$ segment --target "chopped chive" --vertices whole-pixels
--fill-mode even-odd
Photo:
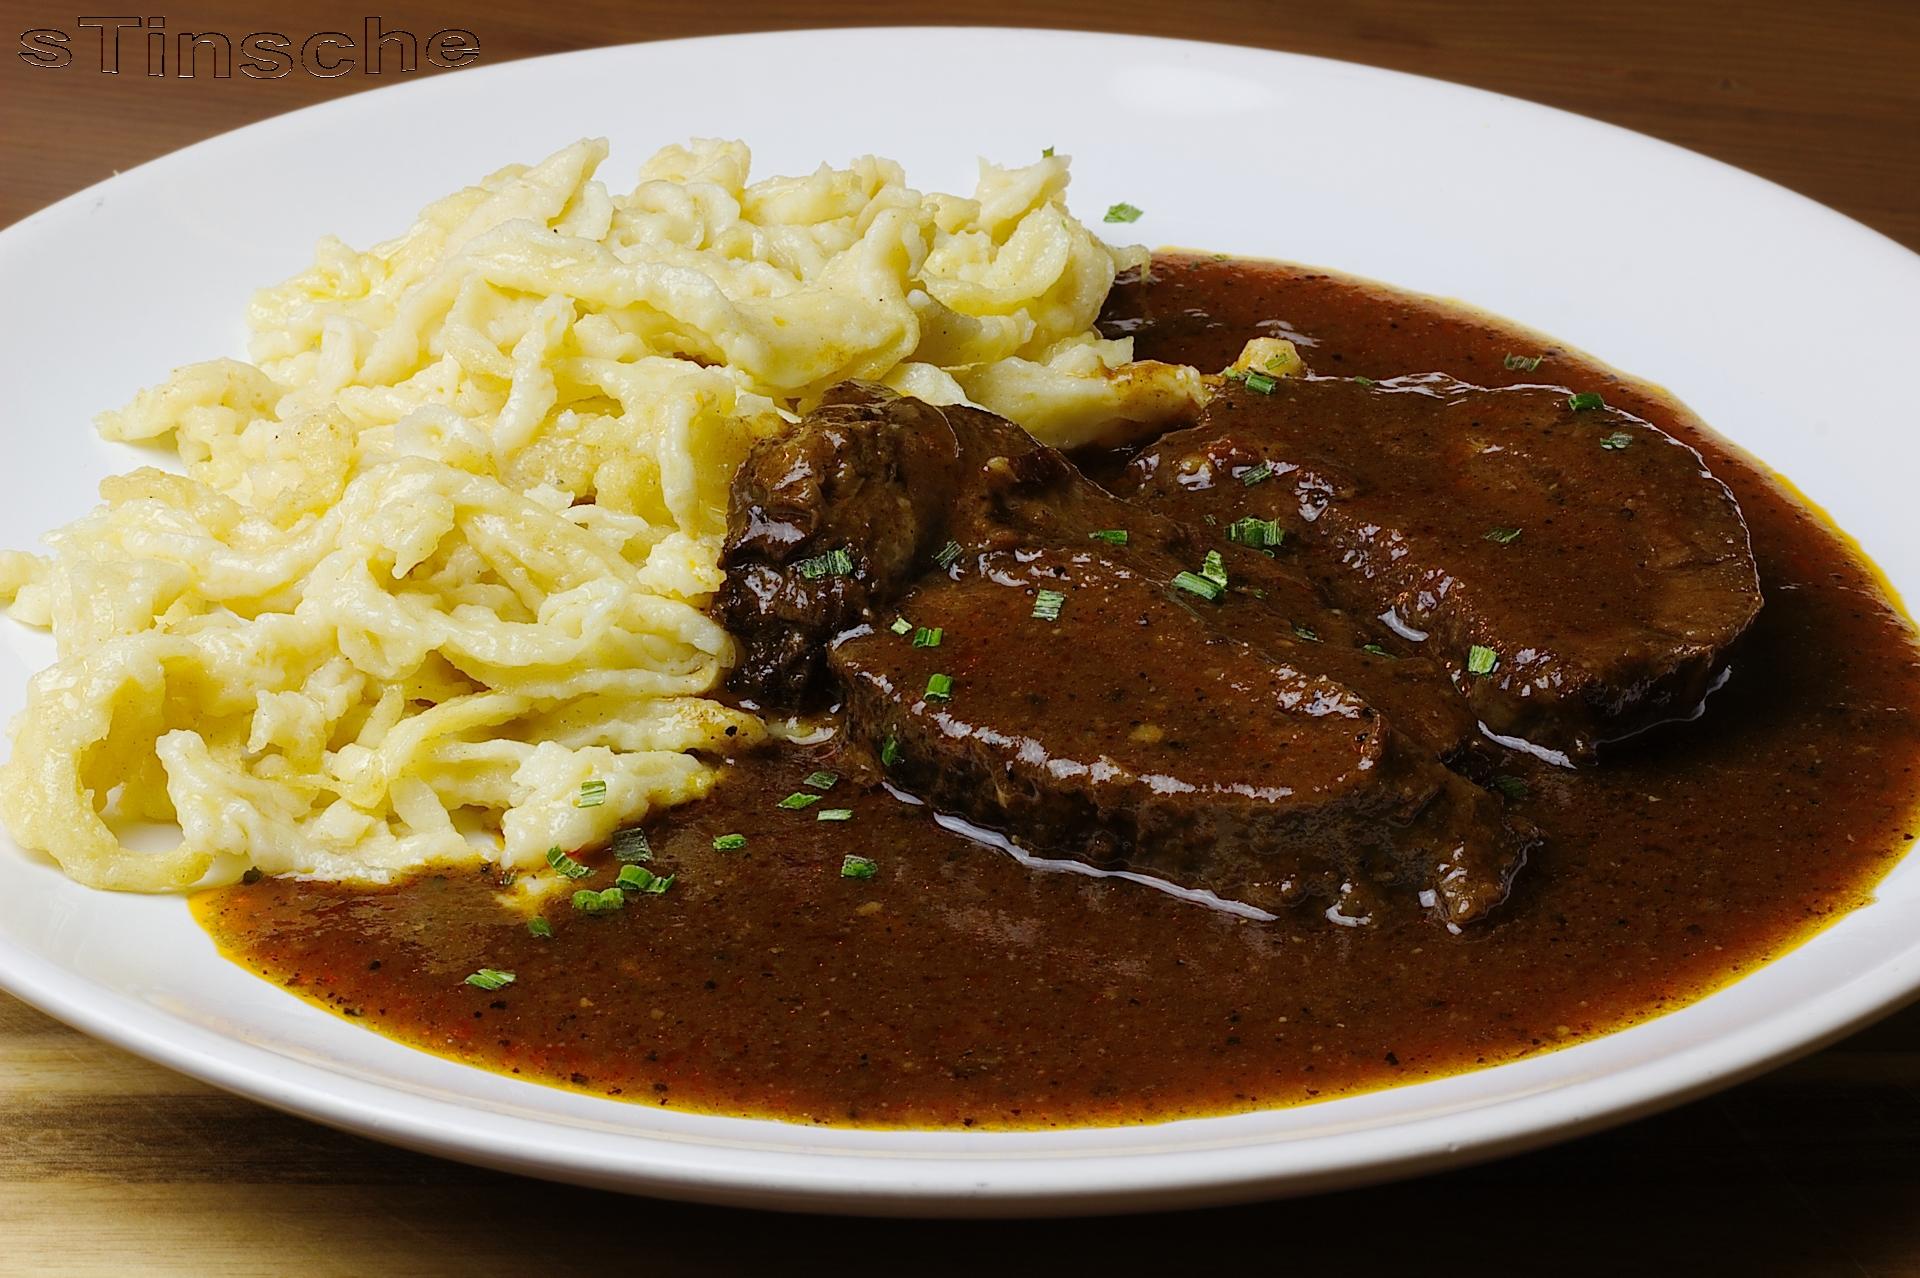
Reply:
[[[1097,540],[1116,545],[1127,545],[1129,538],[1129,531],[1122,529],[1105,529],[1089,532],[1089,539]]]
[[[1353,380],[1364,387],[1372,387],[1378,384],[1376,380],[1369,377],[1361,376],[1357,376]]]
[[[796,566],[797,570],[804,578],[815,579],[830,576],[843,576],[852,573],[854,566],[851,554],[844,548],[838,548],[820,555],[801,560]]]
[[[802,810],[819,802],[824,797],[820,794],[803,791],[797,791],[781,799],[776,806],[784,810]]]
[[[1618,451],[1627,448],[1632,442],[1631,436],[1624,432],[1614,432],[1602,438],[1599,442],[1602,449],[1613,451]]]
[[[1131,223],[1137,221],[1143,214],[1143,210],[1129,203],[1119,202],[1109,207],[1104,217],[1104,221],[1108,223]]]
[[[1606,407],[1604,399],[1600,394],[1591,392],[1579,392],[1570,395],[1567,401],[1569,408],[1573,411],[1589,411]]]
[[[1056,152],[1054,146],[1047,146],[1041,153],[1043,158],[1052,158]]]
[[[1483,535],[1483,539],[1503,545],[1509,544],[1518,539],[1522,534],[1522,529],[1515,527],[1495,527],[1490,529]]]
[[[1271,464],[1264,460],[1242,473],[1240,477],[1242,483],[1250,487],[1262,482],[1270,477],[1274,471]]]
[[[543,917],[535,917],[528,922],[527,927],[528,932],[536,937],[545,939],[553,937],[553,930],[547,920]]]
[[[1320,643],[1320,637],[1315,630],[1305,626],[1295,625],[1293,629],[1296,636],[1304,641]]]
[[[1187,571],[1182,571],[1173,578],[1172,584],[1176,587],[1211,601],[1218,601],[1224,593],[1224,586],[1202,575]]]
[[[960,558],[962,551],[960,544],[954,540],[949,540],[934,556],[934,561],[942,568],[951,568]]]
[[[496,991],[514,982],[517,976],[512,972],[483,967],[466,977],[464,983],[488,991]]]
[[[1370,642],[1362,646],[1362,651],[1378,656],[1394,659],[1394,655],[1378,643]]]
[[[1493,777],[1490,782],[1491,787],[1510,800],[1524,799],[1528,793],[1528,788],[1524,780],[1516,776],[1503,774]]]
[[[889,627],[892,633],[898,636],[904,636],[914,631],[914,625],[903,617],[897,617]]]
[[[912,648],[932,648],[940,646],[944,633],[943,628],[936,627],[932,628],[920,627],[915,630],[912,640]]]
[[[873,878],[877,873],[877,863],[869,858],[856,855],[846,855],[843,860],[840,872],[843,878],[863,880]]]
[[[1536,371],[1545,356],[1537,355],[1530,357],[1512,353],[1504,355],[1503,363],[1506,370],[1529,371]]]
[[[1492,673],[1498,665],[1498,654],[1495,649],[1481,645],[1471,645],[1466,665],[1467,672],[1474,675],[1486,675]]]
[[[556,846],[552,846],[546,854],[546,860],[551,867],[567,878],[577,880],[588,876],[593,872],[591,868],[579,862]]]
[[[672,884],[676,876],[657,876],[642,866],[630,865],[623,868],[616,880],[616,888],[650,894],[664,894]]]
[[[1250,516],[1236,520],[1228,528],[1228,540],[1254,549],[1263,550],[1283,544],[1284,532],[1277,520],[1269,519],[1265,520]]]
[[[736,833],[729,833],[717,837],[712,840],[712,847],[718,851],[733,851],[741,849],[747,846],[747,839],[744,835]]]
[[[1267,374],[1249,370],[1244,379],[1244,383],[1249,390],[1262,395],[1271,395],[1277,385],[1277,379]]]
[[[846,808],[833,808],[831,809],[823,809],[816,813],[816,820],[823,822],[847,822],[853,819],[853,810]]]
[[[925,691],[926,699],[946,701],[951,699],[953,680],[951,676],[944,673],[935,673],[929,677]]]
[[[851,556],[843,547],[822,554],[802,559],[796,565],[796,570],[804,577],[811,579],[845,575],[851,572],[853,567]]]
[[[816,770],[803,779],[803,784],[811,788],[823,791],[831,790],[837,783],[840,778],[838,773],[825,770]]]
[[[582,783],[579,793],[575,800],[575,807],[586,808],[600,806],[606,802],[607,784],[604,779],[594,778]]]
[[[644,830],[638,827],[629,827],[615,832],[612,841],[612,848],[616,859],[624,863],[634,863],[650,861],[653,855],[650,842]]]
[[[590,914],[611,912],[623,908],[626,902],[625,893],[618,887],[610,887],[603,890],[580,889],[573,894],[571,902],[575,909]]]
[[[1206,553],[1200,575],[1222,587],[1227,586],[1229,579],[1222,557],[1217,550],[1211,550]]]
[[[900,761],[902,754],[897,738],[890,736],[883,742],[880,753],[880,760],[883,766],[891,767]]]
[[[1066,599],[1064,592],[1047,589],[1037,591],[1031,617],[1051,622],[1059,618]]]

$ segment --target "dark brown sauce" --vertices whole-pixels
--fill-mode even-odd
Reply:
[[[413,1045],[490,1068],[650,1104],[827,1123],[1008,1127],[1140,1122],[1297,1103],[1499,1063],[1624,1027],[1696,999],[1787,950],[1865,899],[1914,838],[1920,731],[1920,648],[1876,571],[1803,501],[1661,394],[1503,322],[1442,303],[1298,267],[1165,255],[1147,284],[1118,291],[1109,313],[1145,356],[1223,367],[1252,331],[1295,337],[1313,369],[1374,377],[1437,369],[1483,385],[1542,380],[1595,391],[1693,444],[1737,494],[1751,528],[1767,604],[1702,720],[1649,732],[1593,769],[1570,774],[1514,758],[1528,791],[1516,804],[1548,837],[1494,923],[1456,938],[1431,925],[1344,930],[1307,911],[1269,923],[1240,919],[1124,880],[1036,870],[932,824],[922,811],[848,777],[813,810],[775,808],[820,761],[796,750],[736,761],[708,800],[668,814],[650,828],[658,872],[677,875],[672,891],[593,917],[551,897],[547,939],[499,903],[497,877],[480,871],[426,875],[388,890],[272,880],[198,896],[195,912],[230,957],[294,992]],[[514,971],[516,983],[491,993],[461,983],[480,966]],[[841,876],[848,853],[879,863],[871,880]],[[1536,372],[1504,367],[1508,354],[1547,356]],[[612,882],[612,861],[590,856],[596,887]],[[845,824],[815,820],[820,806],[853,809]],[[722,833],[745,834],[743,850],[714,850]]]

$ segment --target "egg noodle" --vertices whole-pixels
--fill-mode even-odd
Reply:
[[[0,551],[0,596],[16,619],[53,629],[58,661],[33,678],[0,778],[0,818],[16,839],[94,887],[156,892],[232,881],[248,870],[377,880],[409,867],[484,857],[510,867],[542,867],[548,849],[587,847],[652,810],[705,794],[718,756],[765,739],[765,724],[707,697],[732,662],[731,639],[702,609],[719,582],[728,482],[753,440],[781,430],[838,379],[872,378],[932,402],[972,401],[1005,414],[1053,444],[1081,444],[1180,416],[1204,394],[1195,369],[1131,361],[1131,341],[1102,341],[1091,325],[1117,271],[1145,255],[1107,247],[1066,211],[1064,157],[1006,170],[985,163],[973,198],[919,193],[883,158],[749,185],[746,146],[708,140],[656,153],[625,196],[593,177],[607,145],[586,139],[530,167],[513,165],[428,207],[405,235],[362,253],[328,238],[308,271],[257,296],[250,309],[251,360],[192,364],[97,423],[111,441],[171,440],[186,473],[143,468],[104,481],[98,509],[47,537],[46,555]],[[177,822],[177,847],[136,852],[122,838],[133,822]]]

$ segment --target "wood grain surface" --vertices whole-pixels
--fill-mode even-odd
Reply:
[[[609,1273],[1170,1274],[1205,1270],[1388,1273],[1920,1275],[1920,1007],[1812,1057],[1708,1100],[1556,1149],[1400,1185],[1251,1207],[1095,1221],[961,1224],[808,1219],[651,1203],[494,1174],[386,1148],[237,1100],[86,1038],[0,994],[0,1274],[360,1275]],[[859,0],[614,3],[313,3],[269,9],[223,0],[164,8],[168,31],[358,30],[365,14],[421,35],[460,26],[480,37],[480,64],[595,45],[725,31],[881,23],[974,22],[1101,29],[1233,41],[1341,58],[1458,81],[1556,105],[1662,137],[1779,181],[1920,249],[1920,4],[1914,0],[1574,3],[1508,0],[1328,0],[1316,5],[1220,1],[984,0],[968,7]],[[234,126],[401,77],[256,80],[144,76],[132,55],[117,77],[97,73],[92,46],[78,43],[73,67],[39,71],[12,57],[0,71],[0,225],[131,165]],[[4,0],[0,38],[42,26],[77,31],[77,8]]]

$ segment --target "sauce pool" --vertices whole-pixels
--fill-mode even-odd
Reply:
[[[846,823],[774,806],[830,760],[816,751],[778,750],[731,762],[711,796],[650,823],[653,872],[676,875],[672,889],[599,916],[574,911],[564,892],[546,900],[550,937],[535,936],[491,869],[429,873],[385,889],[276,879],[199,894],[194,912],[228,957],[313,1002],[421,1049],[534,1080],[655,1105],[841,1125],[1010,1128],[1144,1122],[1294,1104],[1501,1063],[1622,1028],[1695,1000],[1786,951],[1860,903],[1913,842],[1920,769],[1920,646],[1875,569],[1805,502],[1664,395],[1506,322],[1386,287],[1284,264],[1162,254],[1148,279],[1116,286],[1102,327],[1135,336],[1138,356],[1225,367],[1249,335],[1290,336],[1315,372],[1376,377],[1437,370],[1480,385],[1543,382],[1594,391],[1693,445],[1738,498],[1752,533],[1766,604],[1701,720],[1652,730],[1577,773],[1512,759],[1527,788],[1513,806],[1547,835],[1495,921],[1456,937],[1428,924],[1342,930],[1309,910],[1260,923],[1120,879],[1038,869],[935,825],[925,811],[848,775],[821,806],[853,809]],[[514,983],[493,992],[463,983],[482,966],[514,972]],[[619,867],[605,854],[580,856],[605,888]],[[874,860],[873,878],[843,877],[849,853]],[[1545,356],[1537,369],[1508,368],[1507,355]],[[730,832],[746,836],[735,851],[712,846]]]

